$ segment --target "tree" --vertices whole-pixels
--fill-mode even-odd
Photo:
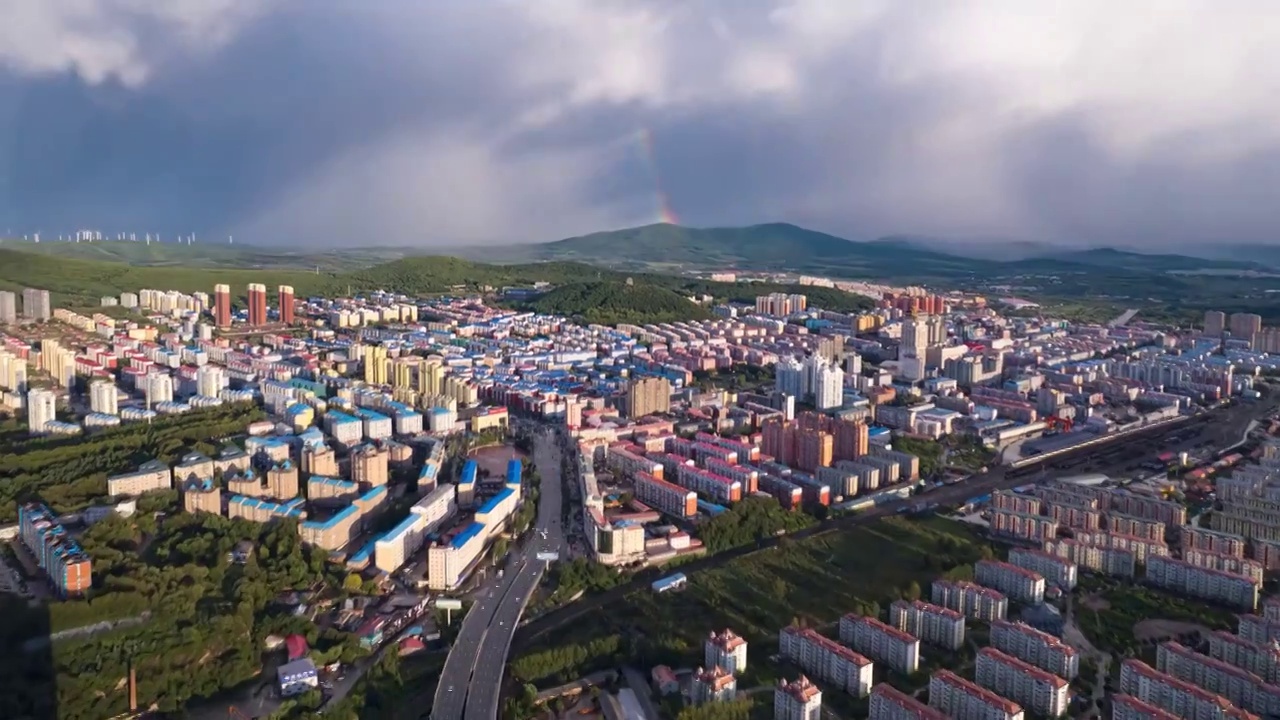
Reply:
[[[921,588],[918,582],[912,579],[909,583],[903,593],[903,599],[910,601],[915,601],[920,599],[921,595]]]

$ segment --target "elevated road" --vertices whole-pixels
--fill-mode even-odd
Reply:
[[[546,564],[536,558],[541,553],[566,554],[566,545],[561,522],[561,460],[557,436],[549,430],[537,432],[534,441],[534,463],[541,477],[539,506],[535,526],[523,546],[512,550],[507,559],[502,578],[496,578],[479,591],[475,603],[464,619],[439,680],[431,720],[493,720],[497,717],[500,692],[507,657],[515,629],[529,599],[541,580]]]

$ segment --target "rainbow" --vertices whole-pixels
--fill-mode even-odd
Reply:
[[[637,134],[643,157],[647,164],[654,183],[655,202],[658,210],[658,222],[676,225],[680,224],[679,218],[671,207],[669,198],[662,184],[661,175],[657,161],[653,133],[648,127],[640,129]]]

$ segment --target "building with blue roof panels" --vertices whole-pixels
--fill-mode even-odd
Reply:
[[[324,423],[325,432],[337,442],[349,446],[360,442],[363,436],[363,425],[361,419],[337,410],[330,410],[325,414]]]
[[[506,484],[510,485],[521,486],[522,480],[523,462],[519,459],[513,458],[507,463]]]
[[[391,437],[393,433],[393,423],[391,418],[381,413],[364,408],[357,408],[352,412],[362,420],[364,437],[373,440],[386,439]]]
[[[473,459],[467,459],[463,465],[459,481],[459,485],[472,485],[476,482],[478,473],[478,463]]]
[[[19,506],[19,536],[41,569],[45,571],[59,596],[64,597],[81,595],[92,586],[91,560],[57,520],[49,508],[39,503],[28,503]]]
[[[482,558],[489,532],[482,523],[473,522],[446,543],[432,545],[427,551],[427,582],[429,589],[437,591],[449,591],[458,588]]]
[[[490,498],[476,511],[475,516],[476,521],[487,525],[491,534],[499,531],[507,519],[514,513],[519,501],[519,495],[509,487],[505,487],[496,494]]]
[[[287,502],[282,503],[241,495],[233,495],[228,498],[228,518],[241,518],[255,522],[263,523],[279,518],[305,519],[306,515],[303,498],[295,498]]]
[[[353,500],[359,493],[359,484],[338,478],[314,475],[309,478],[307,485],[307,498],[312,501],[329,499],[334,500]]]

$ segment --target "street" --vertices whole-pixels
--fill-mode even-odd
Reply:
[[[506,564],[504,575],[480,591],[479,598],[465,617],[440,678],[432,713],[433,720],[493,720],[497,717],[501,686],[512,638],[528,600],[540,582],[546,563],[536,559],[539,553],[566,553],[561,519],[561,461],[558,435],[544,428],[534,434],[534,464],[541,477],[539,506],[535,525],[522,548],[514,549]]]

